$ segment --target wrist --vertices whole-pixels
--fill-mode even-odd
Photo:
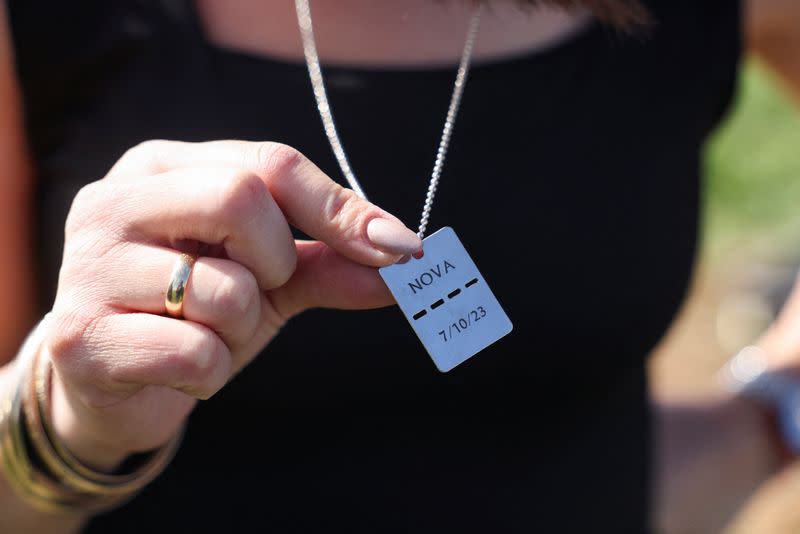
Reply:
[[[52,367],[49,357],[43,353],[47,316],[25,341],[15,365],[22,373],[13,373],[16,384],[9,402],[3,402],[0,417],[0,447],[3,457],[2,466],[10,485],[24,501],[46,512],[64,512],[81,515],[115,506],[132,496],[161,473],[177,451],[182,434],[178,435],[164,447],[139,457],[122,471],[112,474],[98,470],[82,462],[61,438],[52,421]],[[113,451],[98,440],[85,439],[92,434],[73,431],[84,428],[81,417],[74,417],[64,434],[90,461],[104,463],[106,468],[111,469],[127,454]],[[70,406],[63,394],[61,423],[68,423],[70,411],[62,409]]]
[[[123,462],[132,452],[99,437],[100,432],[92,432],[91,418],[76,411],[76,404],[81,401],[72,400],[64,387],[63,383],[54,372],[51,384],[51,404],[49,417],[58,438],[69,451],[79,460],[87,466],[102,472],[111,473],[120,466]]]
[[[800,452],[800,382],[796,376],[776,366],[773,356],[760,346],[750,346],[744,348],[726,364],[721,373],[722,381],[728,392],[732,394],[731,402],[740,407],[740,411],[747,411],[751,415],[750,419],[756,421],[759,432],[769,446],[777,464],[782,467],[794,460]]]

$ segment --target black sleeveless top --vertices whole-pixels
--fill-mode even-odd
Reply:
[[[596,24],[552,49],[475,67],[470,76],[430,226],[454,226],[516,326],[511,335],[448,374],[438,373],[396,307],[370,312],[313,311],[296,318],[247,370],[193,414],[182,450],[167,472],[131,503],[94,521],[89,532],[645,532],[648,524],[650,439],[645,359],[677,312],[691,274],[698,226],[700,147],[730,104],[740,52],[739,4],[729,0],[655,0],[647,2],[657,22],[647,36],[624,37]],[[297,147],[337,180],[340,175],[322,129],[304,66],[221,49],[206,41],[190,0],[86,0],[79,2],[10,0],[10,12],[31,141],[39,176],[37,222],[44,309],[51,304],[60,258],[64,220],[72,198],[81,185],[100,178],[129,146],[150,138],[276,140]],[[416,226],[454,76],[454,69],[397,70],[327,69],[330,97],[351,162],[372,200]]]

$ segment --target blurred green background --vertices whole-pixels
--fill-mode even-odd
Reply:
[[[743,71],[735,110],[709,143],[706,156],[706,192],[705,246],[713,253],[741,239],[772,239],[776,246],[790,245],[784,241],[798,235],[800,228],[800,154],[800,106],[790,100],[778,81],[766,68],[754,61],[750,61]]]

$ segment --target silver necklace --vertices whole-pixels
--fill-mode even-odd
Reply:
[[[424,239],[424,256],[409,261],[381,268],[380,273],[404,314],[439,369],[445,373],[509,333],[513,326],[452,228],[445,227]],[[315,98],[326,135],[342,172],[351,188],[362,198],[367,198],[350,165],[336,127],[326,91],[315,40],[309,0],[295,0],[296,9],[305,58]],[[478,3],[471,18],[448,110],[424,203],[418,232],[419,238],[424,238],[466,82],[481,20],[482,3]]]
[[[295,0],[296,8],[303,45],[303,49],[314,94],[326,134],[334,154],[349,185],[362,198],[367,198],[350,165],[335,125],[323,78],[315,40],[309,0]],[[419,237],[423,239],[427,227],[434,199],[443,168],[456,118],[458,113],[471,62],[472,54],[479,29],[482,11],[482,4],[477,4],[469,23],[469,27],[456,77],[452,94],[425,200],[418,232]]]

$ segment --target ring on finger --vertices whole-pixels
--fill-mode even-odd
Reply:
[[[167,314],[176,318],[183,318],[183,305],[186,287],[188,285],[192,270],[197,258],[191,254],[181,253],[174,265],[168,287],[166,292],[165,305]]]

